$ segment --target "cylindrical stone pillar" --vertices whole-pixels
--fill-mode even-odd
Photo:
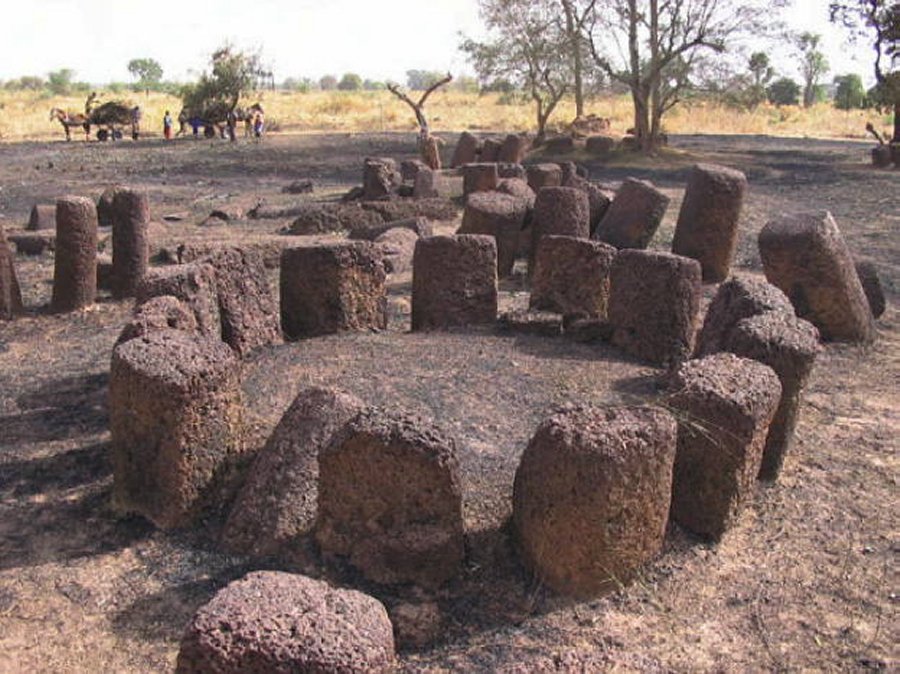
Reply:
[[[145,192],[132,189],[123,189],[116,192],[113,203],[113,220],[112,243],[113,252],[112,293],[116,299],[134,296],[136,287],[146,273],[149,262],[148,226],[149,222],[149,199]]]
[[[56,312],[72,311],[93,303],[96,295],[97,212],[93,201],[85,197],[66,196],[57,200],[56,215],[56,244],[54,278],[51,305],[52,310]]]
[[[570,236],[577,238],[588,238],[590,223],[590,203],[587,195],[577,188],[565,187],[544,187],[537,194],[534,207],[532,247],[529,258],[529,276],[533,272],[537,246],[541,237],[548,235]]]

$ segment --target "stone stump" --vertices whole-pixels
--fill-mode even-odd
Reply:
[[[579,189],[570,187],[545,187],[538,192],[535,202],[533,220],[532,248],[529,257],[529,275],[533,274],[536,253],[541,237],[549,235],[569,236],[576,238],[589,238],[590,203],[587,195]]]
[[[707,311],[697,342],[696,354],[701,357],[725,350],[732,330],[740,320],[770,311],[780,311],[794,316],[794,309],[787,297],[781,290],[764,280],[745,275],[735,275],[720,285]]]
[[[529,211],[533,208],[536,197],[536,195],[525,180],[514,178],[506,178],[499,181],[495,191],[522,199],[525,203]]]
[[[667,406],[674,411],[678,424],[678,438],[674,472],[671,517],[680,525],[696,534],[717,540],[732,526],[753,491],[762,460],[766,437],[781,396],[781,384],[775,372],[764,364],[727,353],[722,353],[684,363],[671,380],[673,391],[666,399]]]
[[[99,197],[96,206],[98,226],[103,227],[112,227],[115,218],[114,205],[115,194],[123,187],[116,185],[106,188]]]
[[[413,186],[413,197],[417,199],[439,197],[439,191],[436,185],[438,178],[437,172],[427,168],[417,172]]]
[[[498,162],[498,174],[499,180],[510,179],[527,179],[527,170],[522,164],[509,162]]]
[[[389,197],[402,182],[402,175],[398,172],[395,160],[388,158],[365,158],[363,172],[363,200],[375,200]]]
[[[54,276],[51,309],[55,312],[68,312],[93,304],[96,296],[97,213],[93,201],[85,197],[68,196],[58,199],[56,210],[56,243]]]
[[[747,181],[746,176],[740,171],[712,164],[698,164],[693,167],[689,176],[673,239],[672,251],[677,254],[696,259],[701,263],[704,282],[720,282],[728,277],[736,248],[738,236],[738,227]]]
[[[544,144],[545,151],[552,154],[564,154],[573,152],[575,149],[575,142],[573,137],[566,135],[559,136],[555,136],[547,139]]]
[[[113,350],[109,388],[109,406],[113,476],[113,506],[119,512],[141,514],[162,529],[188,526],[199,513],[227,462],[243,450],[242,441],[239,363],[230,348],[222,342],[177,330],[158,330],[120,344]]]
[[[439,586],[459,572],[464,558],[464,541],[459,467],[454,440],[441,429],[424,419],[404,414],[389,414],[373,408],[351,420],[319,455],[319,510],[316,538],[324,555],[344,557],[367,578],[380,583],[413,583],[427,587]]]
[[[191,263],[158,268],[150,271],[144,277],[136,290],[136,303],[141,304],[156,296],[171,295],[185,303],[194,314],[198,330],[202,335],[217,339],[221,339],[221,320],[217,293],[215,269],[209,264],[200,261]]]
[[[802,392],[809,378],[817,355],[821,349],[816,328],[808,322],[786,313],[774,311],[740,320],[730,334],[727,344],[727,351],[742,357],[756,360],[772,368],[781,380],[782,392],[777,411],[768,432],[759,477],[765,480],[775,480],[780,472],[786,455],[790,449],[799,412]]]
[[[433,235],[433,229],[430,221],[425,217],[412,217],[375,224],[368,224],[352,229],[347,237],[352,240],[363,240],[374,241],[390,230],[402,228],[413,232],[417,238],[431,236]]]
[[[513,499],[513,524],[525,562],[535,577],[557,592],[585,598],[616,589],[633,577],[637,568],[660,552],[668,519],[676,445],[676,422],[672,416],[659,408],[645,407],[606,408],[582,406],[563,410],[541,423],[523,454],[515,476]]]
[[[502,140],[492,137],[483,139],[482,143],[479,161],[483,163],[488,163],[497,162],[500,149],[502,144]]]
[[[519,134],[508,134],[502,142],[497,154],[496,162],[507,163],[520,164],[525,157],[530,143],[527,137]]]
[[[886,308],[886,302],[884,292],[875,265],[866,261],[855,263],[855,268],[874,319],[880,318],[883,314]]]
[[[605,156],[609,154],[614,150],[616,142],[615,139],[609,136],[599,135],[594,136],[589,136],[586,140],[586,150],[589,154],[601,156]]]
[[[147,271],[149,264],[149,246],[148,227],[150,220],[149,199],[146,192],[130,189],[122,189],[115,192],[112,207],[112,258],[113,264],[111,292],[114,298],[119,299],[134,296],[137,286]]]
[[[657,365],[674,365],[688,359],[693,352],[701,286],[700,266],[697,261],[668,253],[636,250],[620,250],[615,257],[610,274],[609,320],[613,327],[612,342],[630,354]]]
[[[361,672],[383,674],[395,671],[395,648],[392,626],[384,606],[375,598],[354,590],[333,588],[325,582],[296,574],[274,571],[255,571],[226,586],[194,614],[182,637],[175,670],[176,674],[270,674]]]
[[[56,208],[55,204],[35,204],[31,210],[27,229],[32,231],[43,230],[51,230],[55,229]]]
[[[419,240],[416,245],[413,264],[412,310],[411,323],[414,331],[480,324],[490,324],[496,320],[498,304],[497,266],[497,246],[494,237],[482,235],[459,235],[455,236],[437,236]]]
[[[588,196],[590,211],[589,225],[590,235],[593,236],[600,222],[610,208],[612,198],[598,185],[572,171],[567,173],[566,164],[562,164],[563,172],[562,186],[579,189]]]
[[[314,528],[318,499],[319,454],[330,442],[334,434],[364,409],[364,403],[354,396],[338,389],[312,387],[301,391],[284,414],[263,448],[255,459],[228,518],[223,533],[223,542],[230,551],[255,557],[270,557],[287,558],[302,545],[301,539]]]
[[[190,334],[198,334],[198,327],[194,313],[188,305],[174,296],[163,295],[151,298],[142,304],[137,305],[130,320],[121,331],[116,343],[118,344],[161,330],[180,330]]]
[[[499,179],[498,168],[496,163],[476,163],[464,165],[462,169],[463,175],[463,192],[466,197],[475,192],[491,191],[496,189]]]
[[[871,149],[871,157],[873,166],[880,168],[889,168],[892,164],[892,153],[889,145],[882,144],[876,146]]]
[[[477,137],[466,131],[460,135],[451,160],[451,168],[457,168],[467,164],[478,162],[478,154],[480,147],[480,143]]]
[[[783,291],[791,301],[798,316],[812,322],[819,330],[823,340],[867,342],[875,338],[873,316],[855,268],[854,261],[834,220],[828,211],[787,215],[767,223],[760,232],[758,239],[760,254],[767,279]]]
[[[23,311],[21,294],[14,263],[14,256],[3,229],[0,223],[0,320],[10,320]]]
[[[467,200],[461,225],[457,234],[480,234],[492,236],[496,239],[499,278],[511,275],[519,247],[519,240],[528,209],[527,204],[523,199],[496,192],[480,192],[471,194]]]
[[[430,170],[426,163],[419,159],[409,159],[401,161],[400,172],[401,178],[404,183],[414,183],[415,179],[419,172],[426,169]]]
[[[332,244],[310,245],[285,249],[282,254],[280,279],[281,321],[286,338],[292,340],[346,331],[382,330],[387,325],[385,280],[386,276],[381,251],[376,244],[366,241],[349,241]]]
[[[528,185],[536,194],[544,187],[557,187],[562,186],[562,169],[558,164],[552,163],[542,163],[529,166],[527,170]]]
[[[529,306],[533,309],[550,311],[565,315],[573,314],[606,319],[610,287],[610,271],[617,249],[600,242],[562,236],[544,236],[538,245]]]
[[[54,251],[56,247],[56,231],[40,230],[42,231],[19,231],[8,234],[7,241],[14,245],[17,253],[23,255],[36,256],[41,255],[46,251]]]
[[[387,230],[376,238],[374,242],[380,249],[386,273],[391,274],[405,273],[411,269],[416,243],[420,237],[413,231],[407,228],[400,227]]]
[[[621,185],[607,211],[598,225],[593,238],[610,244],[618,248],[632,248],[643,249],[647,247],[657,230],[668,206],[670,199],[649,182],[628,178]]]

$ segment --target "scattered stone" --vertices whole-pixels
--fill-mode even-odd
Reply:
[[[363,177],[363,200],[375,200],[389,197],[402,182],[402,177],[398,171],[394,160],[390,158],[366,158],[364,162]]]
[[[504,139],[498,151],[496,161],[502,163],[520,164],[525,157],[527,153],[530,143],[527,137],[520,134],[508,134]]]
[[[491,191],[496,189],[499,179],[498,167],[496,163],[476,163],[472,164],[468,164],[462,167],[463,175],[463,194],[467,197],[474,192]]]
[[[559,164],[549,163],[538,164],[530,165],[527,170],[528,184],[531,189],[536,193],[543,187],[557,187],[562,186],[562,170]]]
[[[223,342],[176,330],[157,330],[123,343],[114,349],[111,363],[109,406],[113,476],[113,506],[121,513],[139,513],[161,528],[170,529],[189,525],[197,516],[216,481],[217,475],[229,459],[243,451],[240,394],[240,366],[232,351]]]
[[[674,472],[671,517],[680,525],[696,534],[718,540],[734,522],[752,493],[761,464],[766,437],[781,396],[781,384],[775,372],[764,364],[727,353],[721,353],[683,364],[670,382],[674,392],[666,398],[666,405],[674,411],[678,426],[677,449]]]
[[[448,327],[492,323],[496,320],[498,301],[497,270],[497,247],[494,237],[480,235],[459,235],[455,236],[437,236],[419,240],[416,245],[413,266],[412,311],[412,330],[440,329]]]
[[[51,309],[57,313],[71,311],[93,304],[96,296],[97,210],[92,200],[84,197],[66,196],[57,201],[56,219],[57,223],[55,261]]]
[[[480,162],[487,163],[497,162],[500,149],[502,145],[502,140],[492,137],[483,139],[479,160]]]
[[[176,674],[265,674],[363,672],[375,674],[386,674],[395,670],[395,648],[391,623],[383,605],[374,598],[357,591],[333,588],[325,582],[300,575],[274,571],[255,571],[223,588],[193,616],[182,637],[176,665]]]
[[[589,200],[585,193],[575,188],[565,187],[544,187],[537,195],[534,209],[532,247],[529,257],[529,274],[533,274],[536,253],[541,237],[549,235],[557,235],[588,239],[590,211]]]
[[[437,197],[435,198],[409,199],[397,199],[384,201],[366,202],[362,204],[363,211],[377,213],[383,222],[390,222],[418,217],[423,217],[432,221],[451,221],[457,217],[460,208],[449,198]],[[353,225],[348,229],[355,229]]]
[[[17,253],[24,255],[36,256],[41,255],[46,251],[54,251],[56,246],[56,231],[40,230],[38,231],[20,231],[13,233],[8,233],[7,238],[8,242],[15,245]]]
[[[630,178],[623,182],[605,215],[599,224],[593,238],[610,244],[618,248],[634,248],[643,249],[647,247],[660,224],[670,201],[668,197],[648,182]]]
[[[563,318],[560,314],[547,311],[518,309],[502,313],[498,320],[498,327],[505,332],[525,334],[548,337],[559,337],[563,331]]]
[[[364,409],[364,404],[354,396],[341,390],[315,387],[301,391],[281,419],[264,447],[256,457],[224,528],[222,541],[230,551],[259,558],[270,557],[289,558],[294,549],[302,545],[301,539],[312,531],[317,513],[318,470],[319,453],[331,442],[333,434]]]
[[[459,137],[451,161],[451,168],[457,168],[470,163],[475,163],[478,159],[478,154],[481,144],[477,137],[468,132],[463,132]]]
[[[818,328],[823,339],[856,342],[870,342],[875,336],[873,316],[850,253],[834,220],[828,211],[787,215],[767,223],[759,233],[759,248],[765,274],[769,281],[784,291],[794,306],[797,316],[810,321]]]
[[[632,578],[638,568],[661,550],[669,512],[676,445],[676,422],[669,413],[654,407],[612,407],[577,406],[560,412],[541,423],[522,456],[515,478],[513,497],[513,523],[527,568],[541,581],[557,592],[585,598],[616,589]]]
[[[856,271],[869,305],[871,311],[874,318],[879,318],[884,312],[886,308],[886,302],[884,292],[875,265],[866,261],[862,261],[855,264]]]
[[[55,230],[56,220],[56,208],[55,204],[35,204],[31,211],[28,224],[27,229],[31,231],[46,230]]]
[[[148,226],[150,221],[149,200],[146,192],[123,188],[116,191],[112,206],[112,296],[117,299],[134,296],[135,290],[140,281],[146,273],[149,265],[149,243]]]
[[[412,230],[400,227],[387,230],[373,241],[380,247],[386,273],[393,274],[403,273],[411,269],[416,243],[420,237]]]
[[[419,159],[407,159],[402,161],[401,160],[400,171],[403,182],[409,182],[414,183],[418,173],[423,170],[431,170],[426,163]]]
[[[403,414],[389,414],[373,408],[350,421],[321,453],[319,459],[319,510],[316,538],[324,555],[345,557],[369,579],[381,583],[413,583],[427,587],[439,586],[459,572],[464,556],[464,543],[461,492],[455,442],[443,430],[420,418]]]
[[[543,236],[538,244],[530,300],[530,308],[566,314],[579,314],[586,317],[606,319],[610,289],[610,271],[617,249],[604,243],[565,236]]]
[[[291,194],[306,194],[313,193],[315,189],[315,184],[313,180],[309,179],[300,179],[292,182],[282,188],[282,193]]]
[[[14,265],[14,256],[5,236],[2,224],[0,224],[0,320],[10,320],[23,311],[23,306],[20,289]]]
[[[586,139],[586,151],[590,154],[598,156],[608,156],[615,148],[615,139],[609,136],[600,135],[590,136]]]
[[[387,232],[394,229],[406,229],[413,232],[419,238],[433,235],[433,229],[429,220],[424,217],[412,217],[404,219],[397,220],[370,225],[366,224],[362,226],[355,227],[348,233],[348,238],[352,240],[365,240],[374,241]]]
[[[216,282],[216,271],[211,265],[200,262],[169,266],[150,270],[144,277],[136,290],[136,304],[140,305],[154,297],[168,295],[173,296],[185,303],[194,314],[198,330],[201,335],[217,339],[221,339],[221,323]]]
[[[551,154],[565,154],[574,152],[575,148],[575,142],[573,137],[565,135],[560,136],[556,136],[546,139],[544,143],[545,152]]]
[[[362,204],[358,203],[309,203],[290,210],[296,217],[290,227],[289,233],[296,235],[314,235],[335,232],[343,232],[355,227],[381,224],[384,220],[379,213],[363,209]]]
[[[174,296],[164,295],[154,297],[135,307],[132,317],[122,330],[115,344],[120,344],[156,331],[165,330],[179,330],[191,334],[198,334],[198,328],[197,321],[191,308]]]
[[[466,202],[462,223],[457,234],[480,234],[493,236],[496,240],[499,278],[511,275],[519,247],[520,233],[524,226],[528,208],[526,202],[519,198],[493,191],[491,192],[477,192],[470,195]]]

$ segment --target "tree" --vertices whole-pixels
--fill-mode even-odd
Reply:
[[[211,70],[202,74],[198,82],[183,89],[182,98],[185,108],[211,122],[220,122],[225,120],[228,113],[234,110],[241,97],[257,89],[259,82],[267,74],[262,68],[259,54],[240,51],[227,44],[213,53],[210,60]]]
[[[445,73],[438,71],[412,70],[406,71],[407,83],[407,88],[414,91],[425,91],[437,82],[444,78]]]
[[[871,40],[874,56],[873,63],[877,84],[875,94],[885,106],[893,108],[893,140],[900,143],[900,71],[897,67],[900,56],[900,4],[895,0],[840,0],[829,3],[831,22],[842,23],[850,32],[851,41],[863,38]]]
[[[528,92],[535,104],[537,125],[537,142],[542,141],[546,134],[546,127],[550,117],[561,99],[570,88],[571,72],[568,60],[560,57],[560,53],[565,53],[566,38],[558,22],[558,7],[555,0],[479,0],[481,15],[491,33],[490,41],[479,42],[469,39],[464,40],[460,48],[467,54],[483,84],[499,81],[505,81]]]
[[[358,74],[352,73],[345,73],[337,85],[337,89],[341,91],[359,91],[362,87],[362,79]]]
[[[803,105],[808,109],[817,99],[817,89],[820,79],[829,69],[829,65],[825,56],[818,48],[821,40],[821,35],[805,32],[797,37],[797,46],[801,57],[800,68],[804,83],[803,92]]]
[[[326,75],[321,77],[319,81],[319,86],[322,91],[331,91],[336,89],[338,84],[337,78],[333,75]]]
[[[751,82],[745,93],[746,103],[751,107],[755,107],[767,99],[767,95],[766,88],[774,75],[774,69],[770,66],[769,59],[766,53],[762,52],[756,52],[750,55],[748,66],[751,78]]]
[[[406,94],[402,92],[396,84],[390,82],[385,86],[389,91],[409,106],[414,112],[420,129],[417,141],[421,157],[425,164],[432,169],[440,169],[441,165],[439,146],[442,142],[436,137],[431,135],[429,126],[424,110],[425,103],[432,93],[451,82],[454,77],[448,72],[442,79],[434,83],[419,97],[418,101],[414,101]]]
[[[75,71],[67,68],[63,68],[58,70],[48,73],[47,85],[50,91],[56,95],[67,95],[71,93]]]
[[[847,74],[834,78],[835,90],[834,104],[837,109],[844,110],[850,110],[864,107],[866,102],[866,93],[859,75],[855,74]]]
[[[776,105],[798,105],[800,98],[801,89],[800,85],[790,78],[783,77],[774,81],[767,89],[768,97],[769,101]]]
[[[564,32],[568,54],[571,62],[576,109],[576,118],[584,117],[584,62],[587,57],[587,45],[585,39],[585,31],[594,10],[595,0],[560,0],[564,18]]]
[[[129,72],[136,80],[136,87],[145,90],[148,94],[150,89],[159,85],[163,75],[163,70],[160,64],[155,60],[151,58],[139,58],[130,60],[127,66]]]

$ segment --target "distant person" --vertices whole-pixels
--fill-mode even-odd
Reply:
[[[173,120],[170,113],[167,109],[164,115],[163,122],[164,138],[169,141],[172,137]]]
[[[189,122],[192,128],[192,134],[194,138],[199,138],[199,131],[203,123],[200,117],[194,115],[190,117]]]
[[[142,112],[139,106],[134,106],[131,111],[132,137],[134,141],[138,140],[140,131],[140,125],[142,118]]]
[[[236,130],[237,116],[234,110],[230,110],[227,114],[226,118],[227,132],[229,138],[231,142],[236,142]]]
[[[187,127],[189,117],[187,111],[183,108],[182,108],[177,118],[179,125],[179,129],[177,133],[176,132],[176,137],[185,135]]]
[[[260,139],[264,132],[265,124],[264,115],[261,109],[256,112],[254,118],[253,127],[254,135],[256,139]]]

